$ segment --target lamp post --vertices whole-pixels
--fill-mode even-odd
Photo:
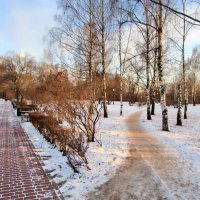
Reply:
[[[135,89],[136,88],[132,88],[131,99],[131,105],[133,105],[134,104],[136,100],[136,96],[134,95]]]
[[[113,105],[114,103],[115,91],[114,87],[113,90]]]

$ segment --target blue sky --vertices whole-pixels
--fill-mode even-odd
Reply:
[[[55,25],[54,20],[54,16],[57,12],[56,0],[0,0],[0,55],[3,55],[9,51],[13,50],[17,52],[23,51],[27,52],[37,59],[43,59],[43,51],[46,47],[46,44],[44,42],[44,37],[47,33],[49,28],[53,27]]]
[[[43,60],[43,52],[47,45],[44,41],[45,34],[46,36],[49,28],[55,26],[54,16],[57,12],[56,0],[0,0],[0,55],[3,55],[10,51],[14,50],[16,52],[26,52],[30,54],[34,57],[39,60]],[[186,42],[186,55],[190,55],[192,51],[192,48],[200,44],[200,30],[193,29],[188,36]]]

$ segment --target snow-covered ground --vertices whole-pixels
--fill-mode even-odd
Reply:
[[[36,153],[43,159],[44,165],[44,169],[48,171],[50,175],[53,179],[58,185],[59,189],[63,195],[65,199],[70,199],[77,200],[84,199],[84,195],[93,190],[100,185],[106,182],[111,177],[114,175],[118,167],[123,164],[124,158],[128,155],[129,151],[128,143],[128,139],[124,133],[128,132],[125,122],[125,119],[131,114],[144,108],[138,107],[137,105],[129,106],[127,102],[124,103],[123,111],[123,115],[121,118],[119,115],[119,111],[120,107],[119,102],[114,102],[116,103],[108,106],[109,119],[101,118],[101,119],[98,125],[98,129],[97,138],[101,140],[102,146],[97,143],[91,143],[88,151],[87,156],[89,163],[90,170],[85,167],[79,169],[80,173],[78,174],[73,173],[72,169],[67,165],[67,160],[57,149],[53,148],[50,144],[46,142],[42,135],[36,130],[30,122],[25,122],[21,124],[29,136],[36,149]]]
[[[72,169],[68,166],[66,157],[63,157],[59,151],[46,142],[42,135],[28,122],[22,123],[22,125],[28,134],[36,149],[36,153],[41,157],[44,163],[44,167],[49,173],[58,186],[65,199],[71,199],[75,200],[84,199],[85,195],[104,183],[111,178],[119,167],[125,163],[126,158],[129,154],[129,146],[130,142],[127,136],[128,130],[125,120],[129,115],[139,110],[143,110],[140,121],[142,126],[148,132],[154,135],[161,146],[157,149],[162,149],[160,156],[166,156],[171,153],[178,156],[177,159],[168,162],[167,159],[162,161],[166,165],[164,168],[159,166],[159,160],[153,159],[149,159],[147,153],[144,148],[138,149],[145,161],[149,165],[154,177],[158,178],[164,186],[165,190],[172,194],[170,198],[175,199],[186,199],[190,198],[192,194],[191,191],[194,191],[194,199],[198,199],[198,192],[195,193],[197,184],[200,188],[200,111],[200,105],[194,107],[190,105],[188,107],[188,119],[182,119],[183,126],[176,126],[176,121],[177,109],[173,107],[168,107],[169,119],[169,132],[162,131],[162,121],[160,105],[156,105],[156,115],[152,117],[151,121],[146,120],[146,116],[145,107],[140,108],[136,105],[130,107],[127,102],[124,105],[124,113],[123,117],[119,117],[119,102],[108,106],[109,116],[108,120],[102,117],[98,125],[98,129],[97,138],[101,140],[102,146],[97,143],[91,143],[87,154],[90,170],[85,167],[79,169],[80,173],[78,174],[73,173]],[[145,184],[145,180],[140,180],[142,188]],[[136,137],[136,147],[138,138],[142,143],[142,139]],[[151,154],[156,153],[152,147]],[[177,163],[177,170],[173,170],[174,168]],[[160,147],[164,144],[164,150]],[[147,138],[146,140],[152,142],[152,141]]]
[[[169,132],[163,131],[161,131],[162,125],[161,118],[162,120],[161,113],[161,109],[159,105],[157,105],[156,108],[156,115],[152,116],[152,120],[150,121],[146,120],[146,114],[144,111],[141,119],[141,123],[144,128],[155,135],[157,139],[158,138],[162,140],[162,141],[175,149],[183,156],[186,161],[187,159],[195,169],[199,172],[200,172],[200,105],[195,106],[189,105],[188,108],[188,119],[182,119],[182,126],[176,126],[177,109],[172,106],[171,105],[168,109],[169,119]],[[182,112],[183,114],[183,110],[182,108]]]

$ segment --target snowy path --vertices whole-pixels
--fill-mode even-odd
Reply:
[[[182,154],[182,153],[178,148],[174,148],[168,143],[164,143],[154,134],[149,133],[141,127],[140,122],[141,112],[137,112],[128,118],[127,123],[130,133],[127,135],[130,139],[130,154],[125,165],[121,167],[114,177],[110,179],[107,183],[101,186],[94,192],[88,195],[88,200],[98,199],[111,200],[132,200],[136,199],[141,200],[149,200],[176,199],[195,200],[200,199],[200,175],[191,164]]]
[[[14,113],[10,102],[6,101],[0,100],[0,199],[5,200],[16,200],[20,199],[35,200],[48,200],[52,199],[54,200],[59,199],[55,191],[53,186],[49,180],[40,163],[37,157],[34,152],[33,146],[30,142],[28,137],[21,127],[20,123]]]

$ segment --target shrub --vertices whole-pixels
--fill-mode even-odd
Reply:
[[[88,162],[86,157],[85,154],[88,148],[88,142],[85,138],[83,134],[79,132],[76,132],[74,128],[68,128],[66,129],[61,127],[58,121],[58,120],[51,116],[47,116],[43,114],[39,113],[30,113],[30,120],[33,124],[39,131],[43,135],[46,140],[55,146],[57,146],[63,154],[63,155],[68,157],[68,160],[75,171],[76,166],[81,164],[83,163],[87,164]]]

